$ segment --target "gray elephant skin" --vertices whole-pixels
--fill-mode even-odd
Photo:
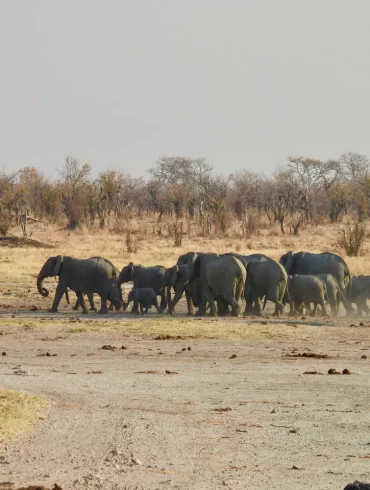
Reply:
[[[244,266],[241,261],[232,256],[218,256],[215,254],[200,254],[190,253],[188,256],[188,263],[190,278],[190,282],[189,286],[193,303],[199,305],[197,316],[205,316],[207,304],[209,304],[210,310],[210,315],[214,316],[216,312],[214,301],[218,300],[219,304],[223,305],[223,311],[229,304],[231,307],[231,312],[232,316],[238,316],[240,312],[240,306],[238,302],[243,291],[246,277],[246,271]]]
[[[280,262],[285,268],[289,275],[293,275],[297,274],[304,275],[332,274],[336,279],[345,299],[345,307],[348,314],[354,311],[349,301],[352,279],[348,266],[342,257],[336,254],[325,252],[317,254],[302,251],[297,253],[289,251],[280,258]]]
[[[343,294],[339,287],[338,282],[332,274],[319,274],[316,276],[320,278],[326,283],[328,301],[330,305],[331,315],[336,316],[338,315],[339,308],[341,301],[344,306],[346,302],[346,298],[344,298]]]
[[[93,293],[89,293],[87,294],[84,292],[83,294],[87,296],[89,301],[90,307],[90,311],[97,311],[97,309],[94,302],[94,297]],[[90,259],[101,259],[103,260],[114,269],[116,273],[116,277],[118,278],[120,272],[119,271],[109,260],[102,257],[94,256],[95,257],[90,257]],[[81,306],[78,297],[75,304],[76,305],[71,308],[76,311],[77,311],[80,306]],[[114,307],[113,303],[111,302],[109,307],[108,309],[109,311],[113,311],[113,307]],[[66,298],[69,305],[68,289],[66,292]],[[118,309],[116,306],[116,311],[118,311]]]
[[[161,296],[160,310],[164,311],[167,305],[166,286],[173,286],[171,275],[166,275],[167,269],[163,266],[159,265],[151,267],[146,267],[139,265],[135,265],[132,261],[120,271],[117,283],[120,292],[121,290],[121,284],[128,282],[133,282],[133,289],[146,288],[152,288],[157,295]]]
[[[244,294],[246,302],[246,307],[245,314],[250,314],[254,312],[258,315],[262,314],[261,298],[265,296],[266,300],[272,301],[275,305],[274,315],[279,316],[283,314],[284,308],[283,300],[286,295],[287,287],[287,274],[283,266],[272,259],[269,259],[261,262],[249,262],[246,267],[247,275]],[[255,308],[252,307],[254,302]]]
[[[175,306],[182,297],[185,291],[188,313],[188,315],[193,315],[193,303],[191,297],[191,293],[189,287],[189,282],[190,278],[189,269],[187,264],[177,264],[168,270],[166,274],[172,284],[173,282],[174,296],[172,300],[171,296],[171,289],[169,286],[167,289],[167,293],[168,310],[170,314],[173,314],[175,310]]]
[[[180,270],[182,266],[187,266],[188,282],[181,282],[186,280],[186,269],[182,269],[182,278],[179,279],[180,290],[177,295],[175,291],[175,297],[173,301],[173,306],[175,306],[175,299],[179,298],[181,289],[185,292],[187,300],[188,314],[193,315],[193,307],[199,308],[201,299],[201,284],[199,275],[194,275],[191,277],[190,271],[193,270],[195,262],[199,257],[208,256],[218,257],[218,254],[201,252],[189,252],[179,256],[176,264]],[[219,305],[220,300],[218,300]]]
[[[357,312],[360,316],[364,312],[367,316],[370,312],[369,308],[367,305],[367,299],[370,299],[370,276],[364,275],[361,275],[352,277],[351,298],[351,302],[356,304],[357,308]]]
[[[297,274],[288,277],[288,287],[290,299],[290,315],[296,315],[297,311],[301,312],[303,305],[310,309],[310,302],[314,305],[313,309],[309,314],[315,317],[318,305],[320,305],[325,316],[327,315],[326,302],[328,301],[327,288],[325,282],[319,277],[315,275],[301,275]]]
[[[87,313],[86,305],[84,300],[83,293],[97,293],[101,299],[101,306],[100,313],[107,313],[107,300],[109,300],[119,309],[122,305],[118,295],[117,282],[117,275],[116,268],[108,261],[102,258],[79,259],[68,256],[59,256],[53,257],[49,257],[39,272],[37,279],[37,287],[40,294],[45,297],[49,296],[49,291],[43,287],[43,282],[45,278],[58,276],[59,280],[52,307],[50,312],[56,313],[62,296],[67,292],[68,288],[76,292],[76,294],[83,309],[83,313]]]
[[[124,306],[124,310],[126,310],[130,303],[134,301],[134,305],[131,313],[139,313],[139,306],[141,317],[144,313],[148,313],[148,309],[154,306],[158,312],[160,312],[158,304],[157,295],[152,288],[138,288],[130,291],[128,295],[128,300]]]

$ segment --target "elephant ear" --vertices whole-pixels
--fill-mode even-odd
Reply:
[[[56,278],[57,275],[59,275],[60,271],[63,261],[63,256],[60,255],[56,257],[56,259],[54,269],[54,277]]]
[[[197,256],[193,264],[193,271],[191,275],[191,278],[199,278],[200,276],[201,265],[202,265],[204,257],[200,256]]]
[[[291,273],[293,266],[294,256],[293,251],[288,251],[283,257],[282,264],[285,268],[288,274]]]
[[[189,271],[189,278],[191,279],[195,279],[196,277],[196,269],[199,267],[200,268],[199,262],[200,258],[197,253],[190,253],[188,257],[187,263]],[[197,265],[198,262],[198,266]]]
[[[173,285],[176,283],[178,271],[179,271],[179,267],[178,265],[174,265],[174,266],[168,269],[167,268],[166,274],[165,274],[168,285]]]

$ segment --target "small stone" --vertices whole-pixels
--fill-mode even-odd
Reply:
[[[345,368],[342,372],[343,375],[350,375],[351,373],[349,369]]]
[[[230,356],[229,359],[234,359],[238,357],[236,356],[238,355],[234,354]]]
[[[187,350],[190,351],[193,349],[190,347],[188,347]]]
[[[367,355],[362,355],[361,358],[363,359],[367,359]]]
[[[136,458],[132,458],[132,463],[136,465],[141,465],[143,464],[140,460]]]
[[[8,354],[5,352],[6,351],[2,352],[2,356],[6,356]]]

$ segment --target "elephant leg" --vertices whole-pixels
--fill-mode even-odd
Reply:
[[[144,307],[142,302],[139,303],[140,312],[140,316],[143,316],[144,314]],[[145,312],[148,313],[148,310],[147,307]]]
[[[98,313],[101,314],[106,314],[108,313],[107,304],[107,296],[103,295],[105,296],[101,296],[101,307]]]
[[[167,303],[168,311],[171,315],[173,311],[173,307],[171,293],[171,286],[167,286],[166,290],[167,294]]]
[[[260,298],[258,295],[255,299],[255,303],[256,315],[258,316],[262,316],[262,307],[261,303]]]
[[[163,312],[166,309],[167,305],[166,292],[166,288],[163,288],[160,293],[161,299],[160,306],[160,308]]]
[[[189,291],[185,290],[185,294],[187,303],[188,315],[191,316],[193,315],[193,304],[190,293]]]
[[[183,293],[184,289],[178,286],[176,286],[175,293],[173,300],[170,301],[172,302],[168,302],[168,305],[169,313],[173,315],[174,311],[176,305],[181,298]]]
[[[232,309],[231,314],[231,316],[236,317],[237,317],[240,315],[241,309],[240,305],[236,299],[232,298],[230,300],[230,304]]]
[[[316,316],[318,303],[314,303],[314,306],[312,312],[311,311],[310,316],[314,317]]]
[[[76,291],[76,294],[78,298],[79,304],[80,304],[82,308],[82,312],[83,314],[87,314],[88,312],[86,306],[86,305],[83,294],[81,291]]]
[[[323,316],[328,316],[328,312],[325,304],[325,301],[323,301],[320,303],[321,309],[322,307],[322,312]]]
[[[138,301],[134,301],[134,302],[131,312],[133,314],[139,315],[139,303]]]
[[[58,285],[56,289],[55,295],[51,309],[49,310],[51,314],[52,313],[57,313],[58,311],[58,307],[62,297],[65,293],[66,287],[59,281]]]
[[[78,296],[75,304],[72,308],[74,311],[77,311],[80,305],[80,300],[79,302]]]
[[[330,301],[330,304],[331,316],[338,316],[338,306],[336,298],[335,299]]]
[[[206,316],[206,311],[207,303],[209,303],[210,311],[210,316],[216,316],[216,309],[212,292],[207,285],[205,285],[202,292],[201,296],[201,300],[198,311],[196,315],[197,316]]]
[[[90,309],[91,311],[95,311],[97,310],[95,305],[94,302],[94,298],[93,293],[88,293],[87,295],[90,305]]]
[[[294,299],[291,295],[290,308],[289,316],[295,316],[296,314],[296,304],[295,297]]]

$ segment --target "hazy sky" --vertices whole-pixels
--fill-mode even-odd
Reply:
[[[267,172],[272,171],[290,155],[323,158],[336,157],[348,151],[370,154],[370,0],[51,0],[0,0],[0,165],[8,169],[32,164],[52,176],[68,155],[90,162],[96,172],[108,167],[124,169],[136,175],[143,174],[160,156],[173,155],[205,158],[221,173],[246,168]]]

